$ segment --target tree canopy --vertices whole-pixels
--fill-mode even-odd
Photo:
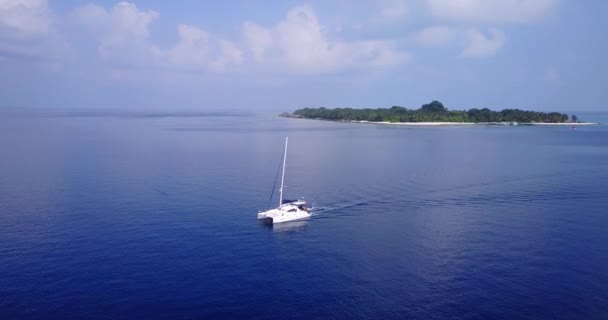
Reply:
[[[543,123],[559,123],[568,121],[569,117],[565,114],[554,112],[539,112],[516,109],[504,109],[501,111],[493,111],[487,108],[478,109],[474,108],[467,110],[448,110],[440,101],[434,101],[423,105],[418,109],[410,109],[399,106],[394,106],[390,108],[379,108],[375,109],[369,108],[358,109],[350,108],[304,108],[296,110],[293,114],[300,117],[306,118],[332,120],[355,121],[388,122],[472,122],[476,123],[485,122],[513,122],[530,123],[534,122]]]

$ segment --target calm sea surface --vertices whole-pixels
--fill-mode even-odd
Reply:
[[[608,127],[475,127],[423,128],[339,123],[260,116],[193,117],[0,117],[0,319],[579,319],[608,319]],[[310,221],[266,227],[256,222],[256,211],[266,208],[280,159],[285,136],[290,136],[285,194],[290,198],[304,197],[314,206]]]

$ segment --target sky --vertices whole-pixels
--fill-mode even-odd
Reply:
[[[608,72],[608,1],[597,0],[312,0],[152,1],[0,0],[0,109],[105,110],[171,112],[243,111],[255,113],[290,111],[302,107],[389,107],[395,105],[416,108],[433,100],[440,100],[450,109],[488,107],[492,109],[517,108],[545,111],[608,111],[608,86],[605,77]]]

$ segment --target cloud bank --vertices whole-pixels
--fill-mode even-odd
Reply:
[[[60,60],[62,55],[67,55],[67,47],[62,38],[58,28],[56,18],[49,8],[46,0],[0,0],[0,58],[5,59],[14,59],[21,60],[54,62]]]
[[[238,34],[229,39],[216,32],[191,24],[179,23],[174,27],[175,41],[169,45],[161,45],[156,41],[150,27],[161,19],[161,13],[151,9],[140,8],[133,3],[124,1],[107,7],[92,3],[75,8],[69,15],[58,15],[52,12],[46,0],[0,0],[0,59],[24,59],[59,60],[66,46],[62,28],[64,20],[71,19],[94,40],[98,60],[112,69],[142,69],[213,73],[260,73],[322,74],[352,71],[382,71],[405,65],[414,58],[412,51],[417,48],[460,47],[461,58],[487,58],[496,54],[504,47],[507,40],[504,25],[525,24],[543,18],[557,7],[557,0],[382,0],[370,15],[388,21],[407,22],[412,15],[412,8],[426,8],[432,18],[426,26],[399,37],[385,38],[364,37],[360,38],[346,37],[339,31],[326,26],[311,6],[296,6],[289,9],[281,19],[273,23],[250,20],[243,21],[238,29]]]

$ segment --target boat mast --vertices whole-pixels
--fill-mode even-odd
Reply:
[[[283,203],[282,204],[283,198],[283,190],[284,182],[285,170],[286,158],[288,141],[288,137],[286,137],[285,147],[284,151],[282,171],[281,184],[280,191],[279,189],[280,194],[279,207],[281,207]]]

